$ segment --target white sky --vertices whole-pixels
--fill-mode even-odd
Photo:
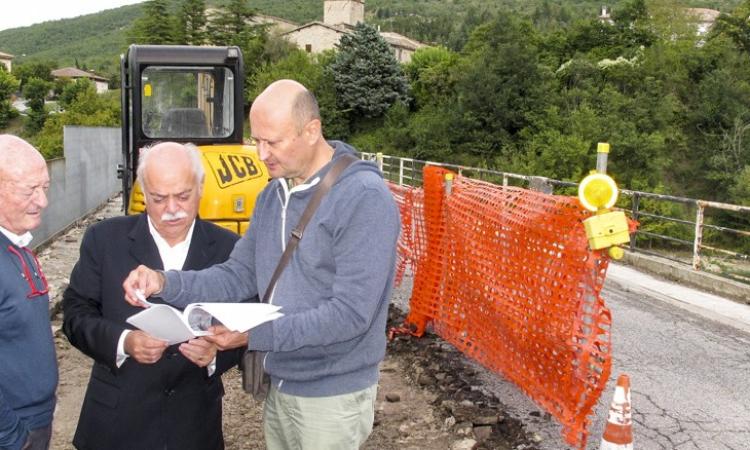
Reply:
[[[139,3],[145,0],[10,0],[0,1],[0,30],[26,26],[46,21],[70,18],[114,8],[125,5]]]

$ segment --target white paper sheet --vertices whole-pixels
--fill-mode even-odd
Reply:
[[[155,304],[128,318],[127,322],[144,331],[154,337],[167,341],[170,345],[186,341],[195,337],[209,334],[205,329],[210,326],[212,317],[219,321],[232,331],[244,332],[258,325],[282,316],[279,306],[261,303],[198,303],[190,305],[182,312],[168,305],[160,304]]]

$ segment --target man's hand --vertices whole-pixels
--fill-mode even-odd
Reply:
[[[147,306],[138,298],[139,294],[146,298],[153,294],[157,294],[162,291],[165,281],[164,276],[161,272],[155,271],[143,265],[140,265],[130,273],[123,283],[123,287],[125,294],[125,300],[133,306],[143,307]]]
[[[126,353],[140,363],[145,364],[152,364],[156,362],[161,358],[164,351],[168,346],[167,342],[155,338],[140,330],[133,330],[127,334],[124,344],[124,348]]]
[[[215,344],[219,350],[227,350],[247,346],[248,342],[248,332],[241,333],[231,331],[222,325],[217,325],[209,328],[209,331],[214,335],[204,336],[204,339]]]
[[[217,352],[217,346],[203,338],[196,338],[188,341],[180,345],[179,348],[180,352],[189,360],[201,367],[207,367],[215,357]]]

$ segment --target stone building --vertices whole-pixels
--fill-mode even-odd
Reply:
[[[364,10],[364,0],[325,0],[324,5],[324,17],[323,22],[316,21],[304,24],[281,35],[299,48],[312,53],[316,53],[335,48],[343,35],[351,32],[356,24],[365,21]],[[393,53],[397,60],[402,63],[409,62],[413,54],[417,49],[425,46],[425,44],[393,32],[380,32],[381,36],[391,45]]]
[[[74,80],[84,78],[91,80],[95,84],[96,92],[99,93],[107,92],[108,88],[108,79],[95,74],[78,69],[74,67],[69,67],[51,71],[51,75],[55,78],[66,78]]]
[[[13,55],[1,52],[0,53],[0,64],[4,65],[9,73],[10,71],[11,73],[12,65],[12,61],[14,57]]]

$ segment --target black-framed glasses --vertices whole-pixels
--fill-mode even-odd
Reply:
[[[16,256],[20,260],[21,276],[29,283],[30,293],[26,295],[28,299],[30,299],[47,294],[49,292],[49,288],[47,280],[43,272],[42,272],[40,264],[36,256],[31,250],[26,247],[20,247],[23,253],[10,244],[7,248],[9,252]],[[27,263],[27,258],[24,257],[23,252],[30,256],[29,260],[34,265],[32,274],[32,270]],[[40,280],[43,289],[38,289],[34,276]]]

